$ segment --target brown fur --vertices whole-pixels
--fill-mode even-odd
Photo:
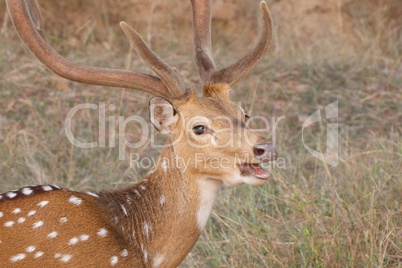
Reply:
[[[62,258],[69,258],[67,263],[71,267],[109,267],[113,256],[119,258],[116,267],[153,267],[159,260],[161,267],[177,267],[196,242],[201,232],[197,214],[203,202],[199,182],[204,181],[208,185],[220,187],[222,183],[237,185],[242,182],[232,182],[238,169],[239,160],[249,158],[253,162],[253,147],[244,142],[244,134],[248,134],[254,145],[266,141],[244,125],[244,114],[240,107],[228,99],[229,87],[220,84],[203,87],[204,97],[198,98],[193,92],[182,98],[171,101],[180,116],[170,134],[171,140],[184,136],[173,146],[167,146],[160,156],[156,166],[144,180],[133,186],[123,190],[99,193],[98,197],[65,189],[59,190],[54,187],[48,192],[42,190],[41,186],[29,187],[34,191],[25,197],[23,190],[15,191],[11,199],[5,193],[0,200],[0,210],[3,214],[0,218],[0,261],[10,267],[53,267],[64,266]],[[217,131],[233,126],[234,145],[217,148],[211,145],[212,134],[195,135],[192,130],[192,120],[194,116],[201,118],[212,130]],[[224,169],[211,163],[223,158],[228,159],[229,167]],[[224,143],[228,133],[223,132],[216,135],[218,143]],[[10,258],[24,253],[24,259],[17,262],[10,262]],[[96,233],[103,228],[107,230],[107,235],[102,237]],[[72,196],[81,200],[79,205],[69,201]],[[49,240],[48,235],[54,231],[58,232],[58,236]],[[89,235],[88,239],[84,241],[79,240],[81,235]],[[44,224],[36,229],[32,227],[40,221]],[[26,252],[29,246],[35,246],[34,252]],[[41,201],[48,201],[44,207],[37,206]],[[43,256],[35,258],[36,252],[43,252]],[[22,209],[17,215],[12,212],[17,208]],[[59,222],[64,216],[69,220],[64,223]],[[229,119],[214,120],[223,115]],[[27,216],[31,210],[36,210],[36,214]],[[27,218],[24,222],[17,223],[21,217]],[[188,145],[208,145],[200,148]],[[127,251],[127,256],[122,256],[123,249]],[[185,165],[175,161],[186,160]],[[14,225],[5,227],[11,220]],[[201,163],[197,156],[203,156]],[[235,124],[239,120],[242,124]]]
[[[208,98],[228,99],[229,97],[230,92],[230,88],[227,84],[215,83],[211,83],[206,85],[205,85],[202,90],[204,96]]]
[[[124,21],[119,24],[139,55],[159,77],[134,72],[81,66],[67,61],[57,54],[46,40],[42,19],[36,1],[7,0],[8,11],[18,33],[31,51],[51,70],[67,79],[90,84],[138,89],[156,95],[150,102],[150,113],[151,121],[159,132],[170,136],[155,168],[139,183],[126,189],[96,194],[78,192],[47,186],[28,187],[0,195],[0,264],[7,267],[156,267],[177,267],[196,242],[207,221],[217,194],[223,184],[232,185],[248,184],[261,185],[269,175],[258,167],[258,163],[267,160],[268,150],[260,148],[270,148],[265,139],[247,127],[243,109],[229,100],[230,87],[251,70],[267,52],[272,36],[272,22],[266,2],[260,4],[263,26],[258,44],[247,54],[230,66],[217,70],[210,52],[210,1],[192,0],[196,64],[204,87],[202,98],[197,97],[194,90],[186,90],[177,72],[158,57],[145,43],[139,34]]]

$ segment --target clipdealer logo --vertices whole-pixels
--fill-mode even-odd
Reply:
[[[330,123],[326,125],[327,134],[326,139],[326,145],[325,152],[321,152],[313,149],[306,144],[304,138],[304,130],[311,125],[322,121],[321,112],[322,111],[318,110],[306,119],[308,120],[303,123],[302,132],[302,141],[305,148],[308,152],[316,158],[325,163],[333,167],[337,167],[339,158],[338,154],[339,148],[338,123]],[[332,103],[325,106],[325,119],[327,120],[339,117],[338,116],[338,100]]]

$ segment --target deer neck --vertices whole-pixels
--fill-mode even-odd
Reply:
[[[160,261],[164,259],[163,266],[178,265],[196,243],[209,217],[214,202],[222,183],[195,175],[194,172],[187,168],[191,163],[181,163],[181,158],[176,155],[172,147],[166,147],[162,152],[155,166],[145,179],[133,186],[123,190],[101,194],[102,205],[107,208],[110,221],[123,240],[142,254],[145,262],[153,260]]]

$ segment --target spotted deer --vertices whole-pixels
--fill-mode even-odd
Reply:
[[[154,167],[143,180],[125,189],[95,193],[74,191],[51,185],[30,186],[0,194],[0,267],[175,267],[179,265],[197,241],[208,220],[213,204],[222,185],[235,186],[242,184],[261,185],[269,178],[269,173],[260,167],[262,163],[275,160],[277,156],[275,146],[258,133],[248,127],[243,109],[229,99],[230,87],[247,74],[259,63],[268,50],[272,36],[272,20],[266,3],[261,1],[262,29],[258,43],[250,52],[229,66],[217,70],[211,51],[211,0],[191,0],[196,64],[202,84],[202,91],[199,97],[194,88],[187,88],[177,72],[157,56],[146,44],[138,33],[125,22],[119,24],[137,53],[153,70],[157,76],[129,71],[82,66],[73,63],[57,54],[46,39],[42,17],[36,0],[6,0],[10,16],[21,39],[32,53],[53,72],[72,81],[98,85],[136,89],[155,95],[150,101],[150,119],[156,129],[167,136],[167,142]],[[177,159],[185,159],[186,166],[179,165]],[[217,160],[225,160],[224,166],[215,164]]]

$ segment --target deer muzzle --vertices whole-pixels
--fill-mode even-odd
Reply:
[[[272,143],[263,143],[265,144],[260,144],[255,146],[254,149],[254,154],[255,158],[263,162],[275,161],[277,159],[278,155],[276,148],[276,146]]]

